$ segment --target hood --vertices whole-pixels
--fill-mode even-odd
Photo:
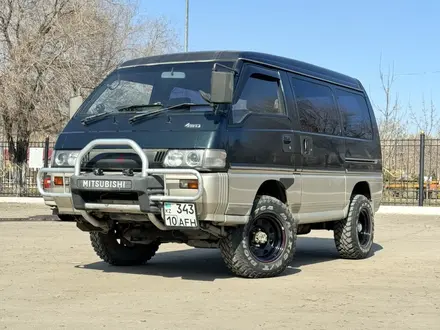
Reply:
[[[80,150],[91,141],[95,139],[126,138],[134,140],[143,149],[199,148],[223,148],[221,133],[225,118],[211,112],[189,113],[172,113],[168,112],[151,117],[147,117],[133,124],[129,123],[128,119],[135,115],[132,113],[124,113],[118,114],[84,125],[81,122],[81,118],[72,118],[58,137],[55,147],[55,149],[76,150]]]

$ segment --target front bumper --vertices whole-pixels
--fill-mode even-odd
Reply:
[[[148,160],[141,148],[133,140],[123,139],[101,139],[91,141],[79,154],[74,168],[43,168],[38,171],[37,183],[40,194],[44,197],[53,199],[61,211],[71,208],[73,213],[82,215],[87,221],[92,213],[114,213],[135,214],[160,215],[164,202],[195,203],[199,220],[220,221],[224,220],[227,198],[227,173],[201,173],[193,169],[163,169],[149,168]],[[93,173],[81,173],[80,168],[82,158],[92,149],[99,145],[128,145],[138,154],[142,161],[142,172],[131,175],[116,173],[101,173],[97,175]],[[43,188],[42,181],[42,175],[61,175],[69,180],[67,185],[48,191]],[[197,189],[179,189],[179,182],[181,180],[197,180],[198,184]]]

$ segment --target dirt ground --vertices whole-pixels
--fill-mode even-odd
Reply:
[[[56,216],[52,216],[52,209],[44,204],[32,204],[10,203],[0,203],[0,219],[4,221],[9,220],[20,219],[24,219],[29,218],[39,220],[59,220]]]
[[[377,215],[375,253],[371,258],[360,261],[350,261],[338,259],[331,232],[316,232],[299,238],[296,259],[283,276],[269,279],[248,280],[232,277],[225,267],[217,250],[194,249],[181,245],[168,244],[161,247],[157,256],[147,266],[118,268],[109,266],[100,261],[91,248],[87,234],[77,230],[74,223],[46,221],[0,221],[0,328],[11,329],[123,329],[338,329],[440,329],[440,217],[427,216]]]

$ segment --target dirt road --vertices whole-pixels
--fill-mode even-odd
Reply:
[[[315,329],[440,329],[440,217],[377,215],[375,255],[364,261],[338,260],[331,232],[318,232],[300,237],[295,261],[283,276],[271,279],[249,280],[231,277],[223,264],[218,251],[187,248],[183,245],[164,245],[157,256],[147,266],[122,268],[110,267],[100,261],[91,248],[87,234],[77,230],[74,223],[58,222],[0,222],[0,328],[15,329],[123,329]]]

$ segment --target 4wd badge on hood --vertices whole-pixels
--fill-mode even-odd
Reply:
[[[188,128],[201,128],[201,124],[194,124],[188,123],[183,127]]]

